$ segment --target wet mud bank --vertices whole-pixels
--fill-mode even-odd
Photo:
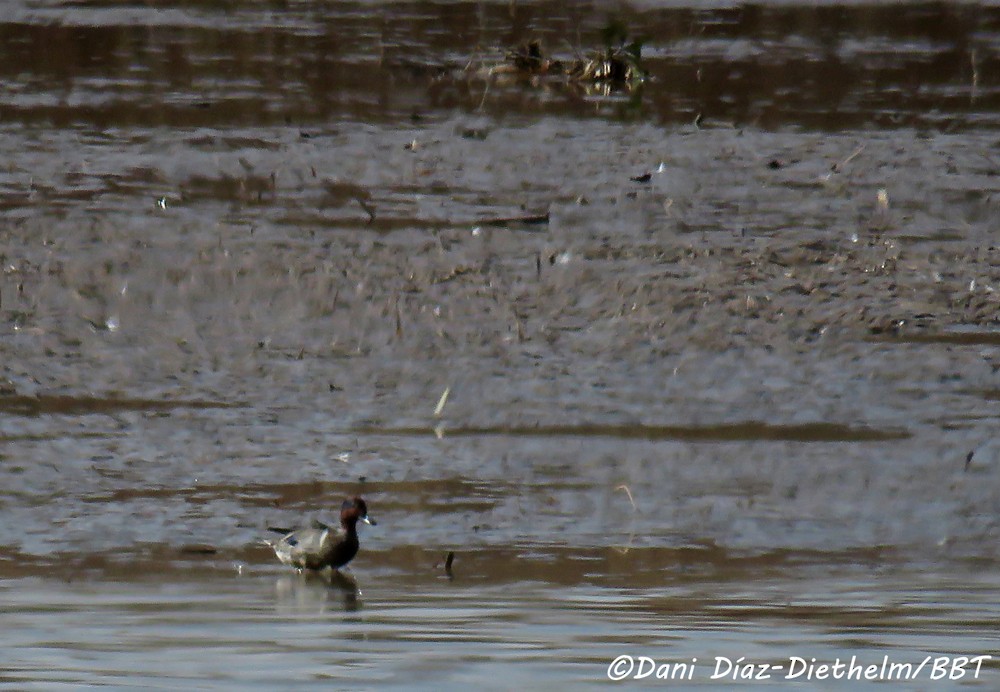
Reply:
[[[399,517],[418,511],[435,527],[449,512],[415,489],[431,479],[466,479],[496,486],[485,522],[479,509],[465,512],[459,537],[438,534],[441,548],[497,541],[550,542],[547,532],[516,523],[528,497],[581,545],[599,545],[606,530],[636,513],[641,541],[663,546],[693,540],[752,550],[901,546],[919,553],[930,526],[938,537],[928,556],[958,541],[970,556],[992,556],[993,451],[999,261],[989,239],[994,228],[986,134],[923,136],[916,132],[823,134],[543,121],[493,129],[484,141],[463,138],[460,119],[396,132],[353,126],[307,140],[281,130],[257,134],[274,145],[216,154],[217,166],[234,170],[251,154],[275,186],[259,199],[241,197],[237,183],[189,197],[185,175],[151,186],[126,216],[70,206],[64,216],[11,222],[5,227],[2,435],[15,512],[23,512],[26,550],[38,532],[46,549],[73,549],[65,535],[50,533],[52,519],[94,528],[69,534],[99,550],[132,550],[135,541],[200,542],[235,550],[275,513],[309,512],[330,497],[360,488]],[[323,493],[262,512],[252,487],[317,481]],[[207,483],[229,488],[195,504],[184,489]],[[137,526],[123,529],[94,498],[105,497]],[[187,134],[170,133],[178,160],[184,160]],[[103,164],[100,148],[87,160],[95,176]],[[468,491],[456,486],[445,493],[459,506]],[[121,206],[110,194],[96,194],[93,204]],[[629,487],[642,511],[634,511],[619,486]],[[186,530],[183,539],[157,533],[169,526]],[[540,213],[548,222],[523,224],[515,219]],[[575,487],[559,486],[566,473],[579,474]],[[607,507],[600,521],[586,508]]]

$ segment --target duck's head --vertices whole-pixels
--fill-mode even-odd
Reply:
[[[369,518],[366,502],[359,496],[346,499],[343,503],[341,510],[341,523],[348,526],[354,526],[359,520],[370,525],[376,525],[376,521]]]

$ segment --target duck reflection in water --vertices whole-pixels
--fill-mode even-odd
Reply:
[[[298,575],[285,575],[278,578],[275,583],[275,590],[279,609],[299,613],[312,613],[323,612],[330,608],[352,612],[359,610],[361,606],[361,593],[354,578],[338,571],[327,572],[311,571]],[[335,604],[338,597],[341,601],[338,609]]]

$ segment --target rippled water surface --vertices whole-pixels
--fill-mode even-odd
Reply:
[[[7,660],[2,680],[8,684],[61,683],[164,687],[180,685],[305,687],[319,683],[360,685],[429,686],[442,682],[505,687],[593,683],[604,680],[609,661],[622,654],[691,665],[689,680],[718,687],[734,681],[723,660],[740,658],[782,666],[782,658],[881,665],[885,655],[894,663],[918,665],[925,657],[989,649],[995,641],[996,607],[981,608],[996,586],[966,574],[960,583],[917,580],[875,570],[814,583],[773,575],[767,580],[690,579],[674,573],[652,588],[581,584],[570,588],[532,581],[483,584],[410,579],[387,571],[357,592],[294,576],[201,574],[193,580],[186,577],[52,583],[30,578],[0,584],[11,613],[2,639]],[[790,674],[805,681],[806,672],[773,670],[774,681]],[[971,607],[979,613],[974,620],[957,622]],[[996,675],[994,665],[980,675]]]
[[[1000,9],[988,4],[380,3],[8,2],[0,19],[0,611],[0,685],[16,689],[90,685],[215,688],[478,686],[500,689],[605,683],[613,659],[632,682],[652,660],[686,682],[717,686],[741,682],[745,669],[713,676],[722,658],[782,667],[854,661],[911,678],[902,685],[998,684],[1000,478],[996,403],[1000,396],[1000,100]],[[345,575],[302,576],[281,566],[260,542],[268,527],[334,517],[345,494],[363,494],[378,525],[362,527],[362,550]],[[548,56],[567,62],[592,56],[615,21],[641,42],[646,81],[624,85],[510,72],[506,52],[537,38]],[[797,678],[817,687],[860,685],[860,679],[823,680],[815,667]],[[954,657],[988,656],[975,676]]]

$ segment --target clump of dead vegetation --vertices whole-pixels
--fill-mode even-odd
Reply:
[[[605,48],[567,60],[560,59],[546,53],[540,40],[535,39],[509,50],[506,54],[504,62],[487,68],[490,76],[509,76],[527,78],[556,77],[580,84],[601,84],[629,88],[639,85],[647,79],[648,75],[642,64],[642,41],[638,39],[629,40],[627,29],[620,22],[612,22],[604,30]]]

